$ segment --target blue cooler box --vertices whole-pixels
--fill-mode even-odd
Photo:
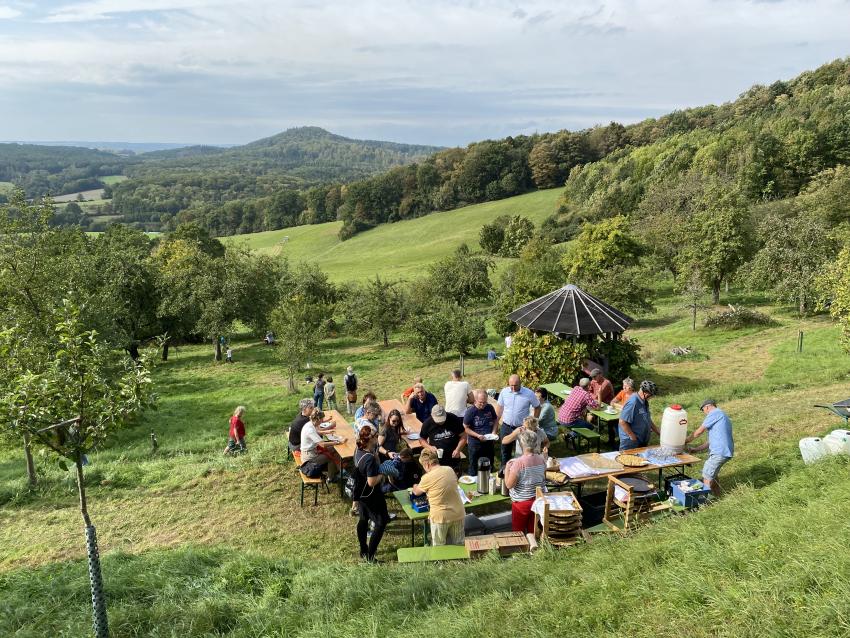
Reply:
[[[705,501],[711,490],[704,486],[703,482],[696,479],[690,479],[688,480],[671,482],[673,497],[679,504],[689,508],[696,507]]]

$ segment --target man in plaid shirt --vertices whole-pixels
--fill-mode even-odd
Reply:
[[[587,389],[590,384],[590,378],[582,378],[578,386],[574,387],[565,400],[558,412],[557,419],[560,424],[570,428],[574,428],[579,427],[593,429],[593,427],[584,417],[588,409],[594,409],[598,407],[598,402]]]

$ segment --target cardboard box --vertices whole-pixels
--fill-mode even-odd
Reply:
[[[497,541],[494,535],[483,535],[479,536],[469,537],[465,539],[465,546],[469,554],[470,558],[479,558],[481,557],[490,551],[499,549]]]
[[[498,545],[500,555],[505,556],[519,552],[529,552],[529,543],[524,533],[520,532],[506,532],[494,534],[495,539]]]

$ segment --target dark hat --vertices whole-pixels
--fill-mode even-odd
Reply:
[[[704,409],[707,405],[711,405],[716,407],[716,401],[713,399],[708,398],[704,400],[703,400],[701,404],[700,405],[700,410]]]

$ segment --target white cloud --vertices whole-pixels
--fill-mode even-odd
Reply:
[[[5,6],[0,6],[0,20],[7,20],[15,18],[21,16],[21,11],[11,7]]]
[[[153,110],[149,121],[167,121],[170,110],[193,105],[201,112],[217,100],[251,122],[241,122],[238,129],[270,125],[275,113],[252,116],[245,103],[279,99],[279,122],[314,116],[339,125],[378,127],[382,117],[393,130],[430,120],[429,114],[441,109],[426,96],[439,95],[450,103],[441,120],[468,123],[476,131],[501,127],[505,121],[544,127],[582,126],[614,118],[633,119],[679,107],[728,100],[755,82],[770,82],[846,54],[846,25],[850,20],[850,5],[836,0],[749,2],[726,0],[574,0],[568,3],[557,0],[323,0],[97,0],[65,3],[40,12],[28,3],[26,27],[0,22],[0,87],[6,96],[0,104],[0,116],[17,116],[26,90],[56,86],[102,96],[90,105],[92,123],[107,121],[117,95]],[[385,89],[377,103],[357,88],[365,86]],[[493,100],[508,103],[515,113],[489,111]],[[83,126],[77,119],[57,117],[54,122]],[[171,98],[150,102],[152,93]],[[297,106],[285,98],[297,95]]]

